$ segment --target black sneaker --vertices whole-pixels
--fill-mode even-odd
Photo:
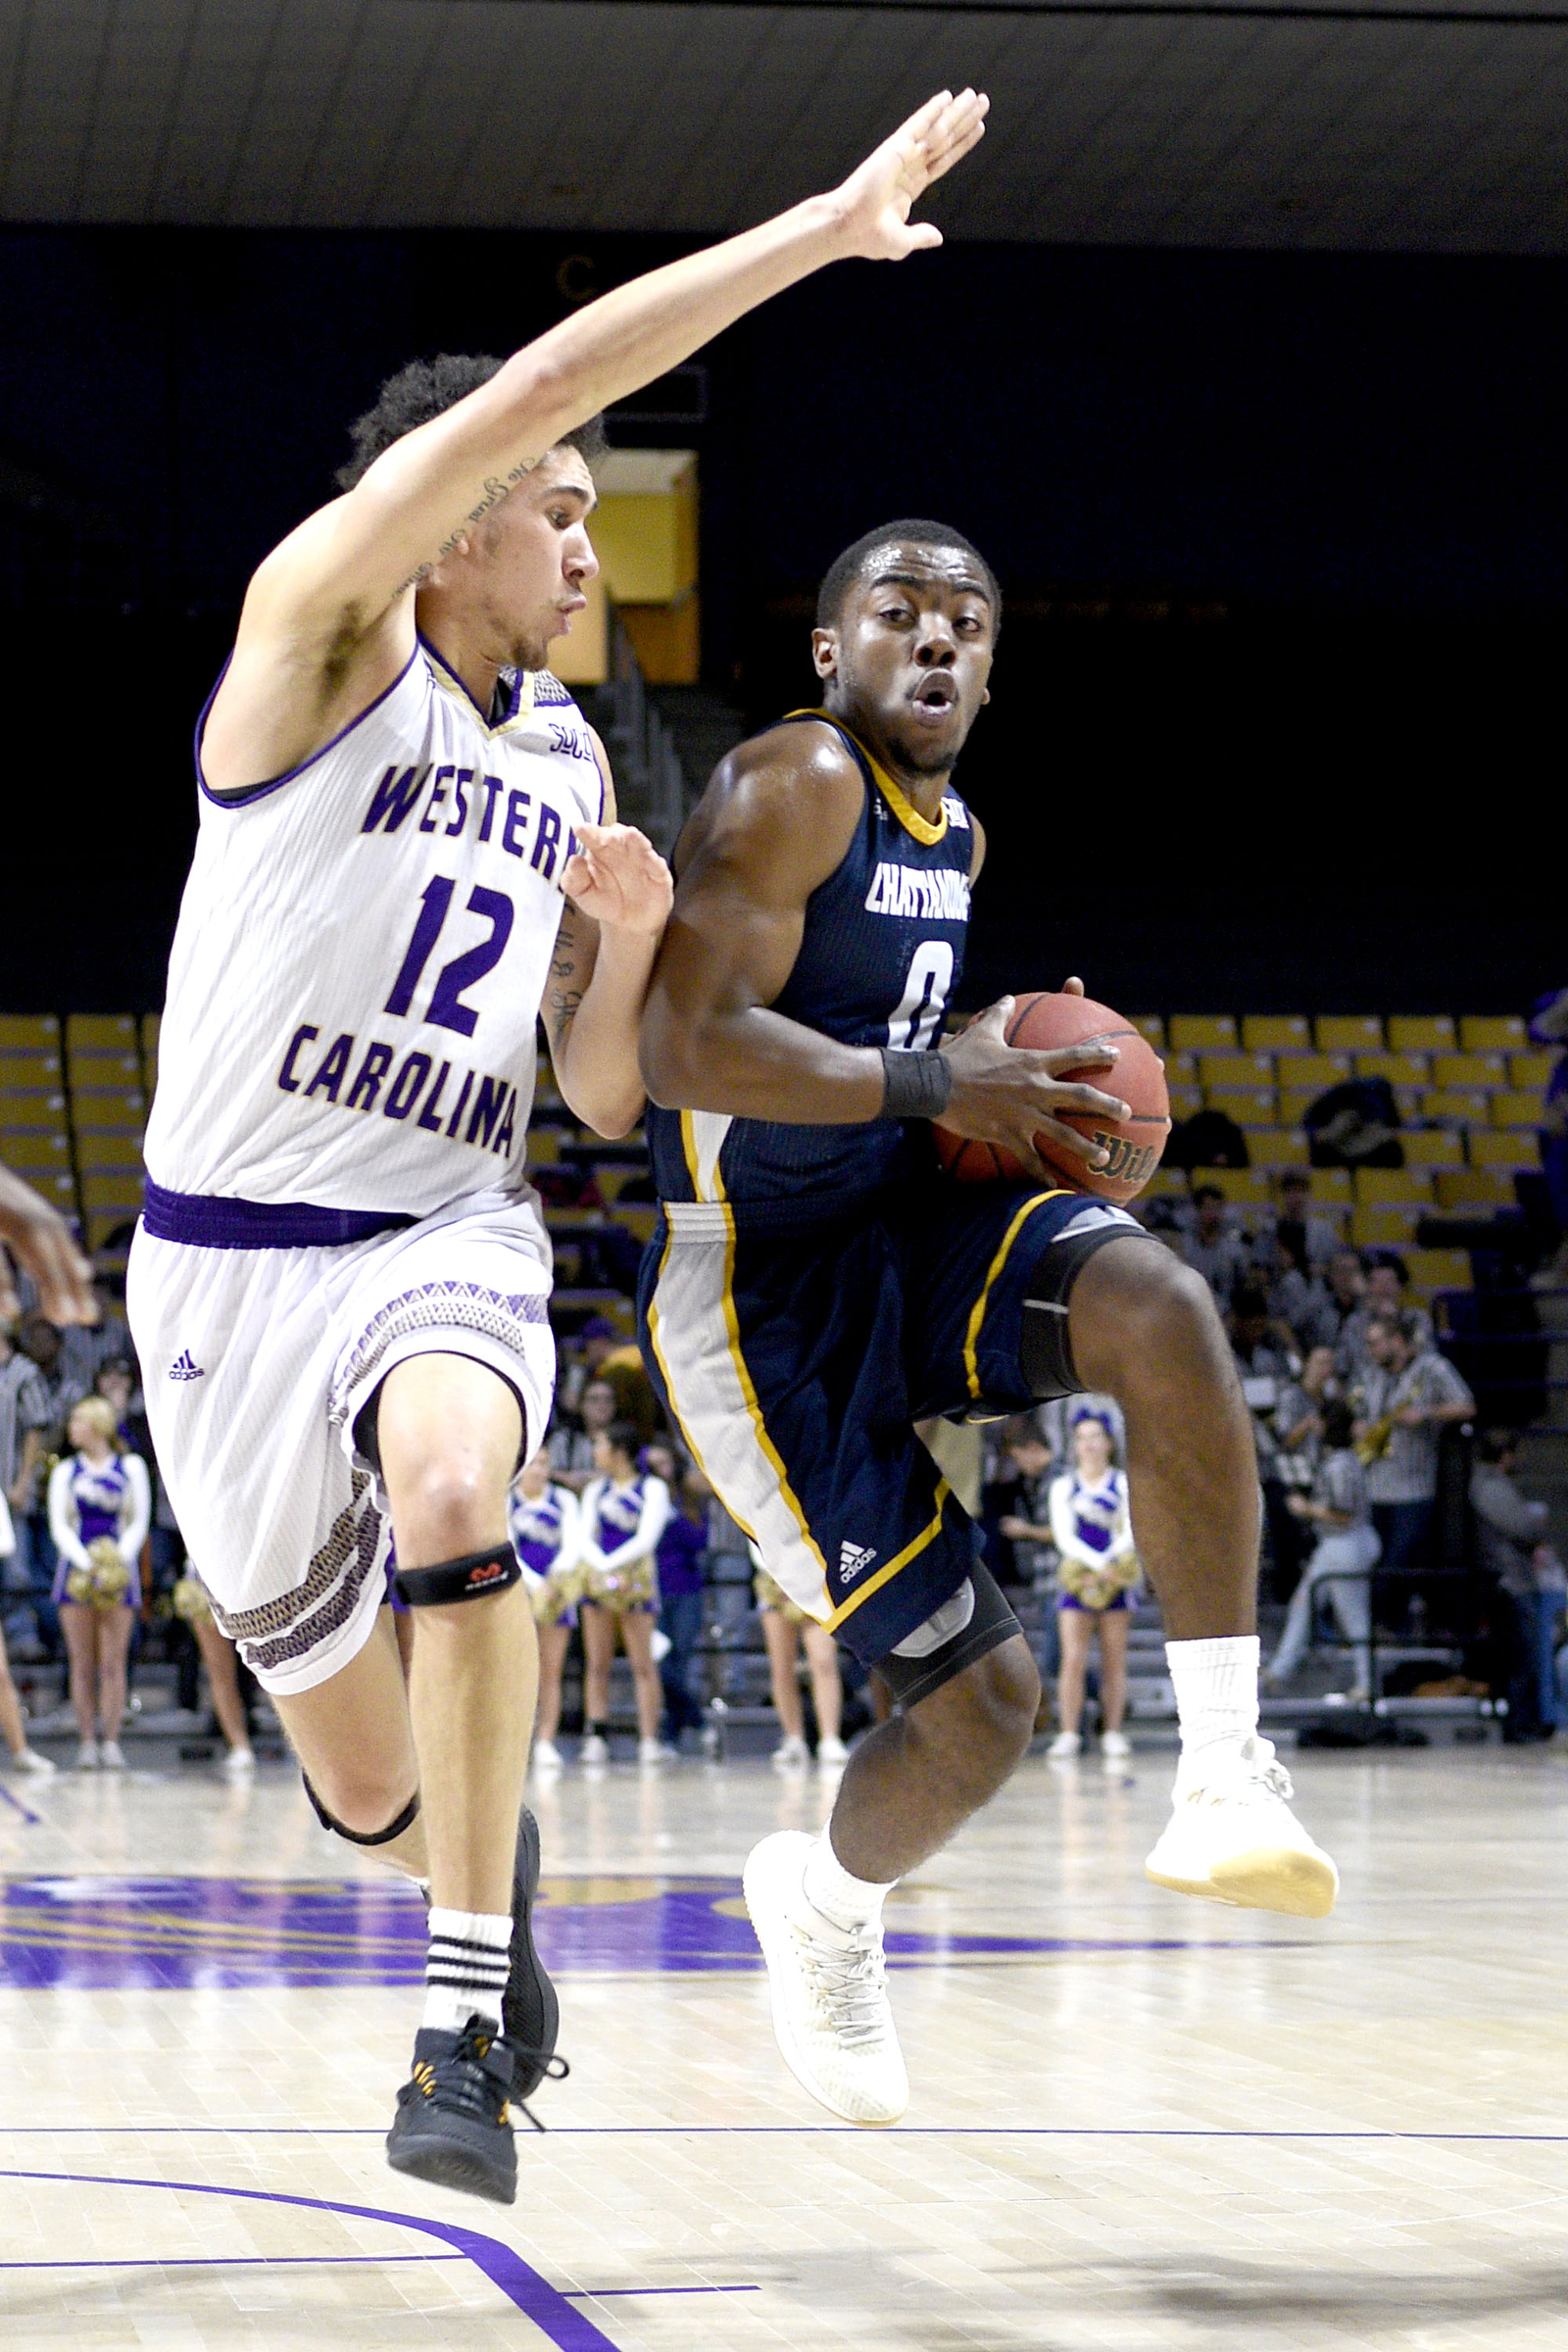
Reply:
[[[416,2034],[412,2079],[398,2091],[398,2112],[385,2142],[391,2168],[436,2184],[510,2205],[516,2197],[516,2157],[508,2105],[514,2082],[514,2055],[485,2019],[472,2015],[461,2033],[422,2028]]]
[[[554,2058],[559,2027],[559,1999],[533,1943],[531,1917],[540,1876],[540,1840],[537,1821],[525,1804],[520,1813],[514,1864],[509,1976],[502,2002],[503,2030],[514,2057],[514,2095],[519,2102],[528,2099],[546,2078],[561,2079],[568,2071],[564,2061]]]

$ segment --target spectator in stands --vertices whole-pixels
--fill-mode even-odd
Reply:
[[[559,1482],[580,1495],[594,1475],[594,1440],[617,1418],[615,1389],[609,1381],[596,1378],[582,1390],[577,1422],[561,1417],[548,1442],[553,1474]]]
[[[0,1321],[0,1499],[7,1507],[7,1526],[11,1531],[5,1563],[0,1564],[0,1581],[8,1593],[28,1593],[30,1585],[25,1517],[41,1448],[41,1434],[50,1420],[49,1400],[38,1371],[29,1358],[14,1350],[7,1327]],[[36,1654],[41,1654],[44,1644],[39,1642]]]
[[[131,1351],[131,1340],[122,1310],[122,1300],[117,1298],[103,1272],[95,1268],[93,1288],[95,1318],[91,1323],[65,1327],[61,1334],[61,1358],[64,1368],[80,1383],[84,1394],[94,1390],[100,1368],[109,1360],[127,1358]]]
[[[1275,1421],[1278,1407],[1301,1369],[1289,1331],[1272,1319],[1265,1294],[1250,1282],[1237,1288],[1229,1320],[1232,1350],[1245,1400],[1251,1418],[1258,1476],[1262,1491],[1270,1550],[1278,1587],[1289,1591],[1300,1564],[1304,1543],[1298,1523],[1285,1507],[1290,1481],[1283,1464]]]
[[[1062,1423],[1055,1446],[1042,1428],[1042,1410],[1015,1417],[1004,1426],[1004,1450],[1013,1474],[1007,1509],[1000,1519],[998,1532],[1011,1545],[1016,1579],[1043,1596],[1049,1592],[1055,1556],[1051,1529],[1051,1492],[1054,1479],[1072,1457],[1071,1428]],[[1046,1729],[1044,1690],[1056,1683],[1061,1667],[1061,1644],[1056,1608],[1048,1602],[1043,1611],[1040,1646],[1035,1656],[1043,1687],[1042,1715],[1036,1730]],[[1076,1396],[1056,1401],[1058,1409],[1068,1403],[1099,1418],[1100,1399]]]
[[[834,1636],[795,1604],[763,1568],[759,1550],[753,1544],[754,1592],[761,1623],[768,1659],[771,1696],[784,1734],[770,1760],[780,1770],[802,1769],[811,1760],[805,1738],[804,1710],[798,1676],[800,1643],[804,1641],[818,1727],[817,1763],[835,1771],[847,1762],[847,1751],[841,1738],[842,1681]]]
[[[1299,1229],[1281,1224],[1268,1239],[1266,1260],[1258,1268],[1259,1279],[1266,1280],[1267,1308],[1274,1323],[1289,1331],[1297,1348],[1307,1350],[1321,1339],[1328,1325],[1327,1294],[1321,1281],[1308,1275]]]
[[[1217,1186],[1201,1185],[1194,1193],[1195,1221],[1190,1231],[1185,1235],[1181,1252],[1188,1264],[1204,1277],[1223,1308],[1229,1305],[1237,1283],[1247,1274],[1250,1263],[1249,1249],[1240,1235],[1232,1229],[1224,1194]]]
[[[123,1770],[125,1761],[119,1742],[126,1704],[126,1660],[135,1614],[140,1605],[140,1555],[150,1522],[150,1484],[144,1462],[119,1448],[115,1412],[104,1398],[85,1397],[71,1409],[66,1436],[73,1451],[57,1463],[48,1482],[48,1517],[58,1562],[53,1597],[62,1619],[70,1659],[71,1697],[80,1736],[77,1769]]]
[[[657,1441],[643,1449],[641,1467],[666,1483],[675,1504],[659,1544],[656,1559],[660,1606],[660,1630],[668,1645],[658,1662],[664,1697],[663,1740],[678,1752],[685,1734],[701,1737],[704,1713],[691,1689],[692,1668],[701,1642],[708,1543],[708,1507],[713,1492],[700,1473],[683,1465],[667,1441]]]
[[[1294,1169],[1284,1172],[1279,1179],[1279,1207],[1275,1230],[1287,1236],[1296,1256],[1307,1274],[1325,1274],[1341,1246],[1334,1225],[1310,1211],[1311,1177],[1307,1170]]]
[[[54,1597],[59,1562],[49,1521],[46,1465],[64,1449],[69,1414],[86,1392],[83,1384],[62,1361],[62,1332],[41,1310],[24,1315],[19,1330],[20,1347],[38,1376],[38,1390],[47,1407],[45,1420],[24,1433],[14,1506],[20,1547],[25,1553],[33,1607],[41,1641],[51,1658],[59,1653],[61,1631]]]
[[[1072,1425],[1073,1466],[1053,1480],[1050,1496],[1049,1533],[1057,1553],[1057,1615],[1061,1651],[1057,1697],[1058,1732],[1049,1752],[1059,1761],[1079,1754],[1090,1643],[1099,1631],[1102,1758],[1118,1762],[1132,1752],[1124,1732],[1128,1634],[1140,1573],[1129,1514],[1127,1480],[1113,1460],[1110,1426],[1096,1414],[1081,1411]]]
[[[1414,1318],[1421,1351],[1434,1346],[1432,1318],[1420,1307],[1405,1307],[1410,1274],[1401,1253],[1390,1247],[1374,1247],[1359,1252],[1364,1288],[1359,1305],[1343,1326],[1336,1347],[1336,1367],[1347,1382],[1363,1379],[1373,1363],[1366,1341],[1372,1321],[1381,1316],[1409,1312]]]
[[[1265,1690],[1279,1690],[1292,1680],[1311,1638],[1314,1597],[1323,1586],[1343,1635],[1353,1647],[1355,1674],[1349,1699],[1363,1701],[1371,1697],[1370,1577],[1382,1547],[1372,1524],[1366,1475],[1354,1448],[1354,1418],[1344,1398],[1327,1402],[1321,1415],[1322,1450],[1310,1495],[1292,1492],[1286,1505],[1294,1516],[1317,1530],[1317,1544],[1293,1594],[1282,1638],[1263,1679]]]
[[[662,1480],[637,1468],[643,1438],[635,1423],[614,1419],[593,1439],[595,1474],[582,1494],[583,1632],[585,1658],[585,1735],[580,1754],[584,1764],[609,1761],[608,1729],[610,1672],[618,1635],[632,1671],[639,1730],[639,1763],[660,1763],[667,1753],[658,1737],[663,1694],[652,1648],[658,1614],[657,1550],[671,1510],[670,1492]]]
[[[556,1396],[557,1411],[563,1415],[575,1416],[580,1413],[582,1395],[587,1384],[599,1374],[605,1356],[617,1343],[619,1337],[613,1325],[604,1316],[588,1317],[573,1337],[562,1343]]]
[[[1469,1420],[1475,1410],[1475,1399],[1456,1370],[1430,1343],[1430,1323],[1407,1310],[1384,1311],[1369,1322],[1365,1338],[1370,1368],[1352,1395],[1357,1451],[1368,1470],[1368,1489],[1385,1569],[1398,1569],[1428,1565],[1437,1496],[1441,1429]]]
[[[578,1624],[578,1601],[581,1590],[582,1533],[579,1499],[569,1487],[551,1478],[549,1451],[542,1446],[528,1459],[514,1485],[508,1502],[509,1534],[532,1598],[538,1632],[539,1677],[532,1763],[537,1772],[558,1772],[564,1762],[556,1742],[561,1719],[563,1673],[571,1634]]]
[[[55,1768],[51,1760],[31,1748],[26,1739],[25,1718],[19,1691],[12,1678],[3,1628],[0,1628],[0,1731],[18,1770],[37,1775],[51,1774]],[[0,1488],[0,1583],[4,1578],[15,1550],[14,1534],[3,1488]]]
[[[1477,1437],[1469,1498],[1476,1515],[1482,1562],[1496,1578],[1511,1606],[1516,1628],[1505,1738],[1511,1741],[1550,1739],[1558,1724],[1558,1697],[1555,1669],[1555,1637],[1568,1590],[1568,1577],[1555,1550],[1545,1540],[1550,1508],[1544,1501],[1526,1499],[1514,1481],[1519,1435],[1511,1430],[1488,1429]]]
[[[1331,1348],[1319,1345],[1310,1350],[1298,1378],[1285,1382],[1274,1410],[1273,1423],[1277,1466],[1289,1504],[1293,1495],[1311,1494],[1320,1461],[1324,1407],[1340,1395]]]

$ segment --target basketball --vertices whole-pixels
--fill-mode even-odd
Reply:
[[[1120,1059],[1110,1068],[1066,1069],[1057,1074],[1063,1080],[1088,1083],[1128,1102],[1129,1119],[1115,1122],[1086,1113],[1062,1112],[1061,1121],[1103,1144],[1111,1156],[1099,1170],[1073,1158],[1045,1133],[1035,1139],[1041,1158],[1069,1185],[1119,1204],[1132,1200],[1144,1188],[1156,1170],[1171,1127],[1163,1062],[1140,1031],[1114,1010],[1086,997],[1034,991],[1019,997],[1005,1033],[1008,1045],[1043,1052],[1075,1045],[1115,1044]],[[962,1182],[1018,1181],[1029,1173],[1004,1147],[968,1140],[936,1123],[933,1131],[939,1159],[946,1172]]]

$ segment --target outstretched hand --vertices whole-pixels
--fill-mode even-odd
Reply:
[[[861,164],[836,193],[850,251],[871,259],[901,260],[915,251],[941,245],[941,231],[931,222],[908,223],[911,208],[930,186],[954,168],[982,138],[990,99],[967,88],[956,95],[945,90],[936,94]]]
[[[0,1241],[36,1284],[42,1312],[57,1326],[94,1323],[100,1311],[93,1296],[91,1269],[76,1246],[70,1227],[46,1200],[13,1173],[0,1168]],[[0,1323],[17,1315],[19,1304],[4,1250],[0,1250]]]
[[[671,908],[673,886],[669,868],[641,831],[619,823],[608,826],[583,824],[576,828],[580,848],[568,860],[563,875],[563,890],[574,906],[604,928],[659,938]]]

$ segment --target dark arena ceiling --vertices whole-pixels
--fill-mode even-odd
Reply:
[[[0,0],[0,219],[15,221],[322,227],[473,226],[708,233],[735,228],[832,179],[935,86],[972,81],[994,95],[992,135],[932,209],[950,235],[965,238],[1280,249],[1553,254],[1568,250],[1568,9],[1433,5],[1147,4],[1118,0],[760,6],[662,0]]]

